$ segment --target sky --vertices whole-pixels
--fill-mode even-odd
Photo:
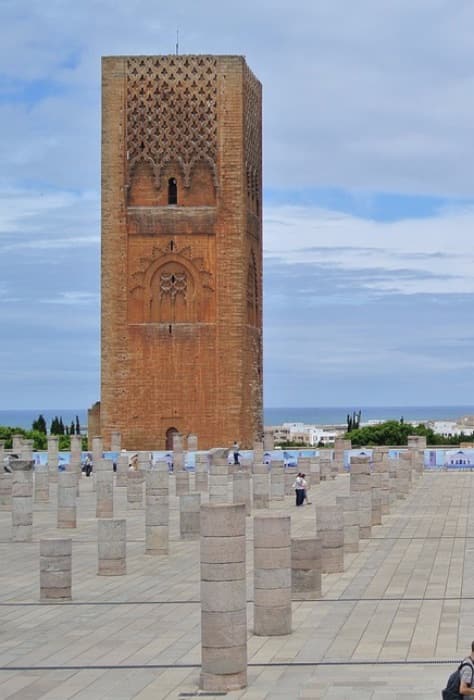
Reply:
[[[0,409],[43,408],[86,408],[99,398],[100,352],[100,55],[174,53],[178,26],[181,53],[243,54],[264,88],[264,385],[266,406],[456,405],[474,403],[474,322],[474,167],[474,3],[470,0],[358,0],[297,0],[293,4],[279,0],[182,0],[178,3],[149,0],[0,0]]]

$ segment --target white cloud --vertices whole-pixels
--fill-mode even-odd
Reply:
[[[472,233],[474,226],[474,208],[451,209],[429,218],[384,222],[363,219],[317,208],[284,206],[267,208],[266,215],[264,246],[267,259],[280,258],[288,263],[316,264],[347,271],[367,272],[367,278],[360,283],[367,288],[389,293],[406,294],[439,294],[474,293],[474,250],[472,246]],[[370,272],[378,274],[371,279]]]

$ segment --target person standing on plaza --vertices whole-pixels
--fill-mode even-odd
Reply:
[[[233,457],[234,461],[234,465],[238,465],[240,464],[239,457],[239,449],[240,449],[239,445],[237,441],[234,441],[232,448]]]
[[[302,506],[304,501],[305,495],[305,488],[306,482],[303,477],[300,471],[297,476],[293,485],[295,491],[296,501],[296,506]]]
[[[460,670],[460,679],[459,694],[465,697],[474,696],[474,640],[471,645],[471,654],[463,660]]]

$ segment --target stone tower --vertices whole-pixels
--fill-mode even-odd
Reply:
[[[261,86],[240,56],[172,55],[105,57],[102,63],[102,298],[100,431],[107,447],[112,429],[119,429],[126,449],[170,449],[174,432],[199,435],[199,447],[228,446],[235,440],[248,447],[262,430],[262,203]]]

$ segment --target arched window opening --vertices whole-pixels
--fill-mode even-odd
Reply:
[[[175,178],[170,178],[168,182],[168,205],[177,205],[178,201],[177,182]]]
[[[177,435],[179,431],[174,427],[170,427],[166,432],[165,439],[166,450],[173,450],[173,438],[176,433]]]

